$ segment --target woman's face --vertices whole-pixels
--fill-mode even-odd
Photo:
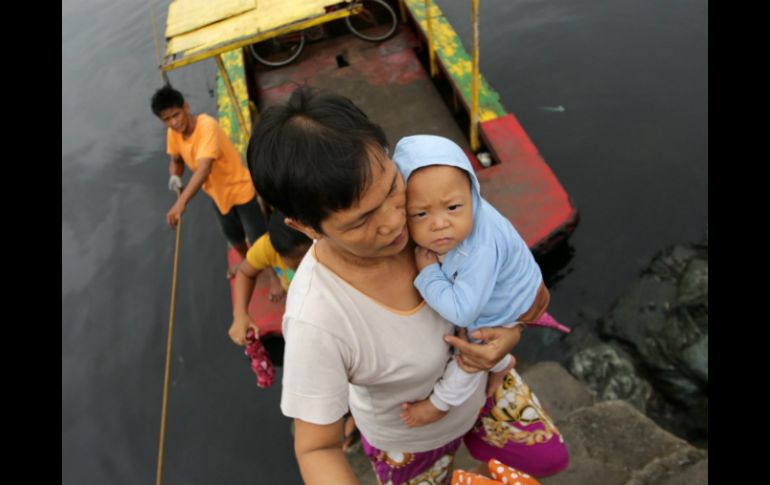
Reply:
[[[400,253],[407,245],[409,238],[406,222],[405,199],[405,186],[400,173],[396,166],[380,148],[369,150],[371,167],[371,182],[362,193],[360,199],[350,208],[335,212],[321,223],[324,237],[332,248],[363,258],[373,258],[391,256]]]

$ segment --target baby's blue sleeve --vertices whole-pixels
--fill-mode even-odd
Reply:
[[[415,286],[431,308],[438,312],[441,316],[458,326],[467,328],[476,321],[492,295],[499,271],[496,255],[482,252],[477,252],[469,257],[454,279],[454,283],[444,274],[438,264],[433,264],[426,267],[419,273],[414,282]]]

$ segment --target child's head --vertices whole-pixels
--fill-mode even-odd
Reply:
[[[399,141],[394,151],[393,160],[397,165],[407,183],[407,220],[411,237],[417,244],[442,255],[450,251],[468,237],[473,228],[474,209],[480,202],[479,185],[470,162],[464,151],[450,139],[432,135],[417,135],[406,137]]]
[[[312,240],[300,232],[293,229],[286,225],[284,221],[286,217],[281,211],[274,211],[267,226],[271,244],[278,253],[285,264],[290,268],[296,270],[303,257],[312,244]]]
[[[154,93],[151,102],[151,107],[154,114],[169,128],[179,133],[184,133],[187,129],[189,122],[189,106],[180,92],[174,89],[169,85],[165,85]]]
[[[444,165],[432,165],[414,170],[407,183],[407,220],[411,237],[416,243],[441,255],[445,254],[455,247],[469,235],[473,226],[473,209],[471,185],[467,172],[454,166]]]

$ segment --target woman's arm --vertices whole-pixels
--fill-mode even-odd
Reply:
[[[488,370],[513,349],[519,342],[522,328],[521,324],[511,328],[501,327],[482,328],[472,333],[472,337],[483,341],[483,344],[471,344],[465,338],[465,330],[461,329],[461,338],[450,336],[445,337],[446,341],[460,352],[457,358],[459,366],[467,372],[476,372],[480,370]],[[550,293],[542,281],[534,301],[529,310],[519,317],[518,320],[525,323],[537,320],[545,311],[550,301]]]
[[[295,435],[294,444],[295,452],[304,483],[308,485],[334,485],[357,484],[358,481],[345,457],[341,447],[343,435],[343,419],[328,425],[317,425],[295,418]]]

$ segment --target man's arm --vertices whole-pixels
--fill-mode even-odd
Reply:
[[[203,158],[198,160],[198,166],[188,184],[183,191],[177,201],[167,214],[167,222],[171,228],[176,226],[182,214],[186,208],[187,203],[195,196],[211,173],[213,159],[209,158]]]
[[[181,156],[177,155],[170,155],[169,172],[169,176],[174,176],[175,175],[181,177],[184,173],[184,164]]]
[[[295,419],[295,432],[294,447],[301,474],[304,482],[309,485],[336,485],[357,484],[358,482],[341,448],[343,435],[343,419],[328,425],[318,425]]]

